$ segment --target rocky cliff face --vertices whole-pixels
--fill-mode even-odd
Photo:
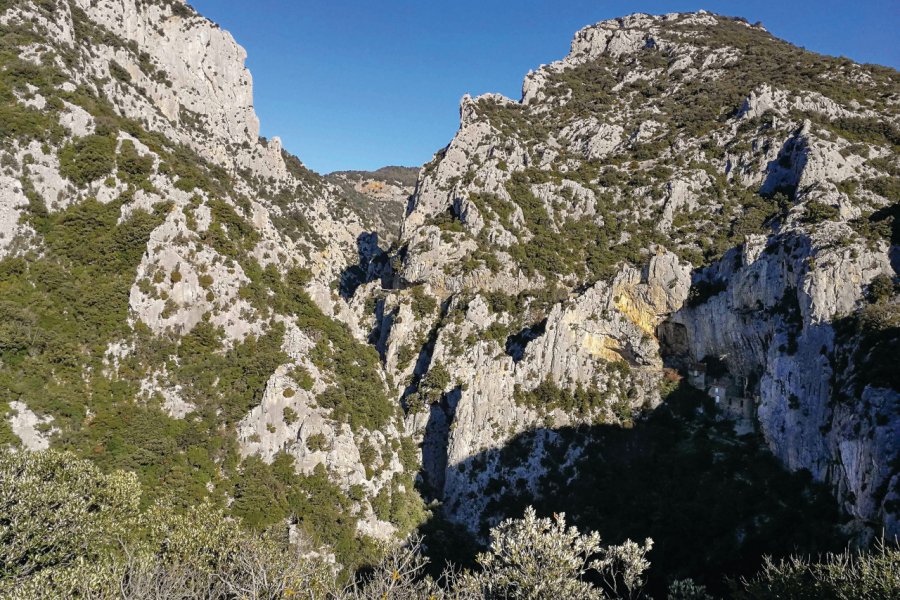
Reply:
[[[60,444],[95,456],[102,464],[136,469],[161,494],[172,493],[188,504],[206,496],[233,504],[244,518],[266,520],[285,503],[252,486],[267,465],[289,456],[297,476],[315,478],[323,471],[336,493],[353,496],[345,510],[350,529],[382,538],[393,534],[409,499],[408,512],[418,510],[411,484],[415,468],[388,385],[354,308],[338,291],[345,274],[378,252],[361,208],[342,189],[309,170],[282,149],[278,139],[261,139],[243,49],[225,32],[180,1],[59,1],[2,3],[2,177],[0,194],[3,321],[0,399],[9,415],[4,440],[34,449]]]
[[[462,99],[460,129],[453,141],[423,169],[401,235],[399,282],[441,301],[443,313],[428,326],[392,325],[386,348],[388,369],[411,382],[413,403],[427,395],[432,405],[406,420],[425,439],[425,469],[453,519],[472,524],[498,488],[541,477],[544,441],[537,439],[522,465],[471,464],[471,458],[543,423],[624,422],[657,405],[663,364],[683,369],[704,359],[724,362],[731,378],[743,382],[765,442],[790,470],[808,470],[816,480],[831,483],[844,507],[861,523],[896,531],[898,398],[897,380],[872,374],[873,349],[897,355],[896,229],[898,114],[897,72],[809,54],[769,36],[761,27],[702,13],[658,16],[636,15],[591,26],[577,33],[568,57],[528,74],[520,102],[493,95]],[[585,411],[553,407],[545,380],[562,389],[585,392]],[[414,367],[391,358],[409,344],[422,351]],[[875,302],[866,290],[884,284],[888,290]],[[439,379],[443,396],[428,389]],[[450,377],[429,378],[436,368]]]
[[[323,179],[283,150],[278,139],[261,140],[243,50],[224,32],[179,1],[16,0],[0,4],[0,133],[0,402],[10,406],[0,442],[34,448],[65,445],[105,466],[135,469],[150,489],[174,493],[184,505],[209,496],[255,526],[289,517],[318,541],[346,550],[363,536],[387,537],[415,526],[425,515],[422,499],[440,502],[443,516],[476,532],[508,491],[537,495],[545,479],[594,459],[590,445],[564,438],[559,431],[634,427],[665,402],[678,373],[703,362],[740,386],[765,443],[784,465],[828,484],[861,528],[897,530],[900,399],[893,363],[898,348],[897,225],[900,85],[896,71],[813,55],[769,36],[762,28],[705,13],[629,16],[578,31],[568,57],[528,74],[519,102],[495,95],[462,99],[458,134],[411,182],[408,170],[337,173]]]

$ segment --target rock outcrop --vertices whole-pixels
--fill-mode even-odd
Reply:
[[[58,443],[171,488],[188,503],[208,498],[261,523],[272,510],[295,526],[315,526],[288,512],[280,478],[289,472],[320,505],[336,506],[359,535],[389,538],[422,522],[426,499],[446,518],[476,533],[501,514],[496,502],[510,490],[534,496],[551,469],[592,461],[589,445],[562,437],[561,429],[633,428],[661,405],[678,376],[714,364],[752,406],[749,419],[784,466],[830,485],[862,536],[879,528],[898,533],[900,392],[893,366],[898,346],[897,226],[900,80],[894,70],[818,56],[775,39],[759,26],[706,13],[638,15],[598,23],[576,33],[568,57],[527,74],[519,101],[492,94],[461,99],[459,132],[422,170],[396,168],[319,176],[282,148],[279,138],[261,139],[244,52],[232,37],[179,0],[12,0],[0,15],[5,64],[0,72],[0,385],[5,428],[30,450]]]
[[[341,187],[312,172],[282,148],[279,138],[260,139],[246,54],[229,33],[197,14],[183,0],[5,2],[0,20],[5,55],[21,57],[1,67],[4,117],[0,187],[0,257],[4,262],[3,318],[12,324],[3,330],[2,380],[15,388],[0,394],[11,432],[27,449],[43,449],[64,435],[71,447],[87,447],[108,466],[124,466],[178,480],[172,492],[189,502],[203,497],[232,498],[247,479],[240,460],[258,456],[265,465],[288,455],[300,477],[323,471],[342,493],[355,492],[346,518],[367,535],[392,536],[399,518],[372,504],[377,496],[390,507],[392,493],[412,495],[413,464],[399,456],[407,445],[374,350],[370,350],[355,307],[332,286],[380,253],[368,211]],[[344,399],[355,379],[364,382],[368,399]],[[406,206],[397,198],[404,180],[383,203]],[[50,392],[31,382],[42,376],[49,382]],[[22,295],[38,289],[39,301],[22,300]],[[175,432],[187,428],[194,433],[181,439]]]
[[[609,392],[609,365],[629,364],[623,383],[631,410],[650,410],[661,401],[657,389],[664,365],[682,369],[705,360],[721,361],[755,406],[752,412],[771,451],[791,470],[808,470],[816,481],[828,482],[858,526],[897,530],[897,380],[865,379],[866,353],[879,335],[879,352],[896,353],[897,287],[874,304],[867,290],[877,280],[896,281],[896,236],[889,227],[896,214],[898,105],[900,90],[896,72],[816,56],[774,39],[760,27],[702,12],[694,14],[636,15],[600,23],[577,33],[567,58],[528,73],[519,102],[493,94],[461,100],[459,133],[421,172],[400,239],[398,279],[443,303],[444,312],[427,326],[394,325],[385,350],[388,371],[410,383],[405,397],[433,404],[408,418],[408,426],[424,438],[423,461],[434,496],[444,501],[447,515],[474,528],[495,490],[541,477],[545,438],[537,435],[521,466],[471,463],[472,456],[489,457],[515,436],[546,425],[622,419],[621,390]],[[526,400],[545,378],[564,389],[597,387],[605,411],[535,410]],[[421,350],[415,365],[398,370],[390,357],[404,345]],[[877,333],[859,333],[866,311],[884,313]],[[407,290],[392,314],[405,315],[402,303],[418,302]],[[774,66],[787,60],[795,64],[789,76]],[[429,388],[441,379],[443,397]],[[436,368],[450,377],[430,377]]]

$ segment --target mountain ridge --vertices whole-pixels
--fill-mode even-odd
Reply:
[[[612,310],[636,328],[631,334],[602,323],[583,348],[601,344],[596,355],[613,359],[609,346],[623,348],[647,365],[659,360],[660,352],[641,337],[682,338],[681,344],[668,344],[666,362],[682,368],[708,357],[729,356],[737,376],[761,386],[759,413],[767,441],[792,468],[809,468],[817,480],[842,476],[832,468],[837,445],[849,448],[845,430],[834,437],[832,450],[803,448],[831,418],[831,395],[818,384],[795,379],[809,369],[786,367],[777,375],[768,367],[796,353],[797,325],[766,317],[783,302],[797,306],[800,329],[855,310],[863,291],[856,282],[894,276],[896,255],[890,231],[891,185],[897,136],[896,72],[812,55],[742,21],[698,13],[652,16],[639,14],[590,26],[576,34],[569,57],[526,76],[521,103],[491,94],[461,100],[461,127],[453,142],[425,167],[400,238],[406,245],[400,279],[429,286],[439,296],[470,293],[527,297],[552,281],[582,292],[594,279],[615,278],[609,298],[587,312]],[[808,399],[813,389],[820,399],[815,426],[805,425],[788,405],[793,397]],[[546,363],[535,370],[570,384],[583,376],[576,368],[566,372]],[[840,275],[808,266],[820,247],[824,265],[831,253],[845,271]],[[872,83],[864,94],[839,85],[841,67],[853,78]],[[771,58],[777,50],[797,63],[791,72],[776,71]],[[770,261],[772,250],[799,243],[804,254]],[[805,360],[818,365],[821,347],[833,344],[827,337],[812,341]],[[879,433],[878,451],[892,452],[895,424]],[[897,487],[857,480],[851,497],[863,498],[868,490]],[[650,289],[631,288],[621,261],[644,273],[632,276]],[[870,195],[852,175],[859,173],[887,196]],[[882,220],[881,241],[873,238],[866,212]],[[731,68],[744,68],[746,81],[735,87],[727,77]],[[557,242],[563,230],[583,236],[568,247]],[[883,421],[894,400],[872,400]],[[580,244],[601,240],[593,254],[577,254]],[[810,427],[805,434],[783,435],[784,427]],[[513,323],[508,334],[540,320]],[[875,120],[873,108],[889,111],[884,121]],[[837,92],[848,108],[821,94]],[[597,265],[593,274],[583,271],[579,261]],[[457,459],[472,453],[463,440]],[[494,389],[494,401],[513,396]],[[837,238],[854,250],[834,249]],[[885,169],[872,178],[869,163]],[[748,318],[748,311],[759,311],[760,323]],[[847,466],[851,478],[861,475],[855,466]],[[687,113],[683,101],[700,103]],[[748,270],[749,280],[741,283],[741,268]],[[781,80],[791,92],[772,87]],[[872,153],[867,162],[853,152]],[[672,362],[673,348],[683,356]]]
[[[896,71],[807,53],[747,23],[706,13],[637,14],[588,26],[575,35],[568,57],[528,73],[519,102],[494,94],[461,99],[459,132],[412,180],[410,168],[318,175],[283,150],[279,138],[260,139],[244,52],[229,35],[178,1],[8,0],[1,4],[0,130],[3,134],[0,277],[0,401],[10,406],[0,436],[5,445],[67,448],[107,469],[133,469],[150,497],[174,493],[186,507],[207,498],[253,528],[289,523],[352,567],[374,557],[373,541],[405,536],[426,521],[480,535],[526,502],[540,503],[566,492],[584,504],[565,508],[578,524],[603,530],[587,492],[558,478],[609,485],[602,455],[648,430],[684,435],[691,457],[722,477],[708,483],[723,494],[741,494],[739,464],[760,488],[778,490],[797,513],[827,485],[851,523],[831,509],[818,539],[809,520],[796,519],[796,545],[848,532],[865,542],[879,526],[896,533],[900,501],[898,385],[888,363],[897,346],[897,210],[900,82]],[[765,515],[735,511],[720,535],[760,539],[790,519],[769,503]]]

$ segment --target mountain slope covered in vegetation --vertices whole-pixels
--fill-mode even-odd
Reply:
[[[385,548],[418,531],[439,568],[443,558],[469,564],[496,528],[528,507],[567,514],[574,524],[623,549],[627,539],[654,538],[647,590],[657,596],[687,577],[723,595],[727,577],[752,576],[766,554],[814,553],[897,533],[900,521],[900,383],[895,368],[899,337],[900,75],[892,69],[819,56],[774,38],[760,26],[707,13],[636,15],[589,26],[576,33],[569,56],[528,74],[519,102],[498,95],[462,98],[459,133],[419,171],[390,166],[374,173],[309,171],[277,139],[260,139],[244,50],[224,31],[179,0],[0,0],[0,444],[18,451],[63,450],[102,489],[128,490],[116,511],[165,511],[164,521],[225,519],[252,553],[281,552],[287,539],[308,554],[334,558],[346,579],[360,566],[379,563]],[[9,482],[28,470],[8,456]],[[277,552],[256,533],[277,537]]]

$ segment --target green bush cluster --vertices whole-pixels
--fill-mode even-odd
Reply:
[[[182,513],[165,501],[140,509],[142,488],[131,474],[119,471],[105,474],[89,462],[67,453],[51,452],[31,454],[0,454],[0,564],[0,596],[27,599],[52,598],[86,598],[135,600],[152,597],[233,599],[238,589],[245,598],[291,598],[301,590],[318,598],[338,589],[332,573],[325,565],[298,560],[296,550],[286,542],[286,531],[278,530],[262,535],[250,533],[210,504],[199,504]]]
[[[279,365],[290,362],[290,358],[281,350],[284,334],[284,325],[279,323],[273,324],[266,333],[260,336],[250,335],[224,352],[222,342],[224,332],[205,321],[197,324],[191,332],[182,337],[175,353],[178,358],[177,366],[173,364],[172,373],[184,387],[188,398],[218,411],[220,419],[227,424],[234,424],[250,410],[261,402],[267,380]]]
[[[435,316],[438,305],[437,301],[425,292],[422,286],[414,286],[410,289],[411,303],[411,307],[413,314],[417,320],[421,320]]]
[[[397,524],[401,531],[409,531],[413,530],[425,521],[426,515],[423,502],[416,489],[414,479],[411,474],[394,474],[389,485],[384,486],[372,500],[373,511],[378,519]]]
[[[50,64],[38,64],[20,57],[21,48],[41,41],[41,35],[27,25],[10,24],[0,25],[0,63],[3,67],[0,71],[0,139],[4,140],[4,145],[14,140],[25,142],[32,140],[57,143],[65,134],[65,129],[59,124],[58,113],[62,106],[56,97],[57,87],[67,78],[59,68]],[[47,101],[47,106],[42,110],[25,106],[17,98],[15,92],[27,97],[31,95],[28,86],[34,86]]]
[[[7,317],[5,325],[0,328],[0,401],[20,400],[40,414],[51,414],[71,428],[60,441],[65,445],[87,445],[95,455],[101,455],[115,433],[101,429],[108,414],[126,412],[124,400],[134,393],[135,382],[109,381],[102,376],[103,362],[107,341],[128,335],[127,319],[129,291],[151,231],[161,222],[167,206],[159,205],[153,214],[135,210],[129,218],[119,223],[121,202],[112,202],[105,205],[91,199],[51,215],[42,210],[32,214],[32,224],[47,242],[42,256],[28,255],[0,260],[0,303]],[[148,412],[136,408],[125,421],[116,421],[119,429],[141,421]],[[85,421],[88,408],[94,413],[93,420]]]
[[[244,524],[254,529],[267,529],[287,520],[297,525],[315,546],[325,545],[333,549],[343,562],[343,566],[353,569],[376,557],[377,549],[371,541],[356,533],[357,514],[352,501],[342,489],[330,480],[324,466],[320,463],[310,475],[296,475],[292,456],[280,452],[270,465],[255,457],[247,458],[242,466],[242,476],[236,483],[233,491],[234,501],[230,512],[241,519]]]
[[[245,259],[245,273],[252,279],[244,295],[259,308],[295,317],[298,327],[319,341],[311,353],[311,358],[317,367],[333,376],[332,385],[317,399],[320,405],[332,409],[333,418],[347,421],[355,428],[362,427],[372,430],[382,428],[394,414],[395,408],[388,399],[380,373],[380,358],[373,348],[357,341],[345,325],[327,317],[310,298],[303,288],[310,274],[302,269],[292,269],[283,277],[272,264],[262,270],[256,263]],[[312,389],[312,381],[306,369],[294,368],[298,384],[304,389]]]
[[[598,409],[613,408],[621,422],[630,422],[632,417],[630,408],[620,410],[613,407],[611,401],[613,397],[612,392],[602,392],[594,386],[586,387],[579,385],[573,391],[559,386],[549,379],[545,379],[532,390],[525,391],[517,384],[514,391],[514,399],[517,404],[531,408],[541,413],[546,414],[558,409],[569,415],[577,415],[583,417],[591,417]],[[630,368],[624,363],[610,363],[608,368],[626,374]]]
[[[839,215],[839,208],[816,201],[811,201],[806,203],[806,211],[804,217],[804,222],[808,224],[818,224],[826,221],[836,219]]]
[[[329,446],[326,436],[320,432],[312,434],[307,438],[306,443],[307,448],[311,451],[320,451],[327,450]]]
[[[590,282],[611,277],[623,261],[640,263],[642,251],[654,241],[654,232],[642,232],[605,212],[609,208],[602,204],[598,207],[602,214],[602,226],[590,218],[556,220],[547,210],[542,201],[531,192],[531,184],[542,183],[559,176],[535,170],[514,173],[506,185],[509,195],[523,212],[524,224],[531,236],[527,241],[518,231],[520,240],[509,248],[508,253],[526,273],[539,273],[552,282],[572,274],[582,281]],[[630,236],[627,242],[616,244],[611,241],[620,239],[623,230],[627,230]]]
[[[443,396],[444,392],[451,382],[451,377],[449,372],[442,362],[431,366],[427,372],[422,378],[419,383],[418,392],[420,400],[427,405],[438,403]]]
[[[320,339],[311,353],[311,358],[317,367],[333,375],[332,385],[317,397],[318,404],[332,410],[332,417],[349,423],[354,429],[364,428],[373,431],[383,428],[396,413],[396,408],[389,399],[381,375],[379,355],[375,349],[356,340],[345,325],[330,319],[323,314],[302,289],[293,290],[295,306],[289,313],[297,316],[297,323],[300,328],[311,332]]]
[[[111,133],[97,133],[73,140],[67,144],[59,151],[60,173],[78,185],[84,185],[92,182],[111,173],[115,167],[116,161],[116,137]]]
[[[135,145],[131,140],[126,139],[121,142],[117,159],[118,173],[119,179],[132,185],[139,186],[145,185],[149,177],[153,172],[154,164],[154,160],[152,156],[139,154]]]
[[[208,202],[211,215],[211,222],[208,228],[201,236],[202,241],[208,244],[220,254],[240,263],[253,248],[260,239],[260,235],[247,220],[240,216],[230,204],[223,200],[213,199]]]

